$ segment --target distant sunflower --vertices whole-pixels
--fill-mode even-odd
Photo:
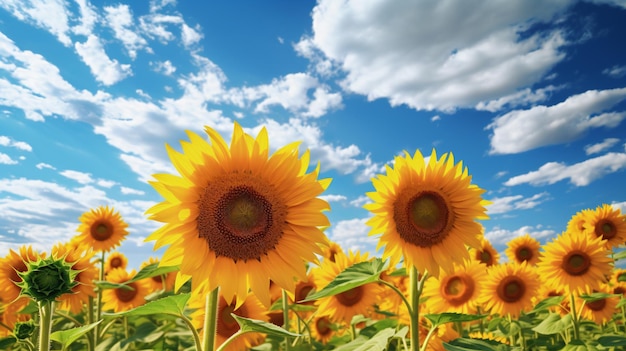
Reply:
[[[329,316],[324,315],[320,315],[313,318],[311,325],[309,326],[311,335],[312,338],[324,344],[328,343],[331,339],[336,333],[337,326],[332,322]]]
[[[215,347],[218,348],[231,336],[241,329],[238,324],[231,314],[232,313],[238,316],[246,318],[264,321],[269,321],[266,310],[262,304],[254,294],[250,293],[243,297],[243,302],[237,307],[234,302],[228,303],[220,293],[218,300]],[[265,340],[265,334],[254,332],[247,332],[236,338],[226,347],[225,351],[244,351],[248,350],[252,347],[259,345]],[[200,289],[193,292],[189,304],[189,308],[196,310],[191,314],[192,322],[197,329],[202,329],[204,326],[205,312],[206,294],[200,292],[204,289]],[[201,330],[202,334],[205,331]]]
[[[120,245],[128,233],[126,229],[128,225],[124,221],[119,213],[109,206],[102,206],[83,213],[79,219],[81,223],[76,231],[80,232],[71,240],[81,245],[91,248],[95,251],[103,251],[107,252]]]
[[[584,225],[587,217],[589,213],[594,211],[590,209],[583,209],[574,214],[570,219],[567,224],[566,232],[577,232],[581,233],[585,231]]]
[[[148,283],[150,292],[160,291],[161,290],[170,291],[174,289],[175,280],[176,276],[176,271],[170,272],[164,275],[160,275],[154,276],[150,278],[145,278]],[[140,270],[151,264],[159,263],[159,258],[150,257],[147,261],[143,262],[140,267]]]
[[[474,260],[484,264],[488,267],[493,265],[497,265],[499,261],[499,255],[498,251],[494,248],[489,240],[483,237],[481,239],[481,243],[479,247],[475,248],[469,248],[470,253],[470,257]]]
[[[622,245],[626,240],[626,216],[621,214],[621,210],[608,204],[600,205],[593,211],[586,212],[585,220],[583,224],[584,232],[592,236],[599,237],[605,240],[605,246],[609,249]]]
[[[119,268],[126,269],[128,264],[128,259],[122,252],[116,251],[111,253],[106,257],[105,268],[105,274],[114,269]]]
[[[620,268],[615,267],[613,271],[610,279],[612,283],[617,284],[622,283],[622,284],[626,283],[626,269]]]
[[[353,316],[361,314],[367,317],[371,315],[374,311],[374,306],[378,296],[382,292],[382,287],[375,283],[369,283],[332,296],[321,298],[318,300],[318,313],[325,315],[329,315],[333,321],[339,322],[341,321],[349,325]],[[350,250],[347,254],[337,254],[335,257],[335,262],[328,260],[323,261],[321,266],[313,268],[316,285],[322,289],[337,277],[337,275],[349,267],[357,263],[369,261],[367,253],[362,254],[358,252],[354,252]]]
[[[18,304],[12,303],[6,303],[0,297],[0,338],[6,337],[12,334],[16,322],[26,321],[31,319],[31,315],[26,313],[19,313],[23,306]]]
[[[102,294],[103,310],[112,310],[115,312],[121,312],[129,310],[142,305],[146,303],[145,297],[149,294],[149,288],[145,281],[141,280],[126,284],[126,285],[133,289],[118,288],[108,289],[104,289]],[[113,283],[124,283],[130,280],[136,273],[134,269],[130,272],[120,268],[118,268],[109,272],[107,276],[107,281]]]
[[[470,332],[468,336],[470,339],[485,340],[494,341],[498,342],[502,344],[510,344],[510,341],[506,337],[494,334],[494,333],[488,331],[484,332],[476,331],[474,332]]]
[[[602,237],[591,237],[582,233],[564,232],[555,239],[543,246],[542,258],[538,265],[538,271],[545,283],[554,289],[563,290],[567,295],[571,292],[577,294],[588,293],[595,289],[599,288],[600,283],[606,282],[611,273],[613,261],[610,256],[610,251],[605,247]]]
[[[532,309],[533,305],[533,298],[537,295],[540,284],[538,275],[533,266],[528,265],[527,261],[520,264],[516,263],[508,263],[490,267],[488,269],[488,276],[486,280],[482,285],[481,294],[480,298],[487,310],[494,314],[505,316],[509,315],[513,318],[517,318],[522,312]]]
[[[508,242],[505,252],[510,262],[523,263],[521,262],[527,261],[529,265],[536,265],[539,260],[539,252],[541,245],[539,241],[528,234],[516,237]]]
[[[487,277],[487,271],[486,266],[475,261],[466,260],[464,264],[455,264],[453,272],[443,273],[438,277],[432,277],[426,281],[423,294],[429,299],[425,302],[433,313],[454,312],[468,314],[477,314],[476,306],[480,305],[479,299],[480,285],[484,282]]]
[[[612,320],[614,315],[617,311],[617,306],[620,300],[620,296],[612,296],[591,302],[586,302],[578,297],[576,300],[576,306],[583,306],[581,316],[586,319],[594,322],[599,325],[603,325]],[[593,292],[603,292],[608,294],[612,293],[607,285],[602,285],[599,290]]]
[[[58,258],[64,257],[64,261],[70,264],[72,269],[80,272],[75,276],[75,281],[79,283],[72,288],[72,294],[64,294],[59,297],[59,308],[77,314],[81,312],[83,308],[88,302],[90,297],[96,297],[94,281],[98,278],[98,269],[93,261],[93,250],[84,250],[78,246],[70,242],[71,243],[59,244],[52,247],[51,254],[53,257]]]
[[[29,298],[24,296],[20,296],[21,288],[14,283],[21,283],[22,279],[16,272],[26,272],[28,269],[25,262],[32,262],[36,261],[38,257],[44,257],[46,253],[38,253],[34,251],[31,245],[24,245],[19,248],[19,253],[9,248],[9,253],[0,260],[0,300],[4,301],[7,304],[11,303],[21,308],[28,304]]]
[[[392,267],[404,258],[406,267],[416,267],[422,274],[425,270],[437,277],[440,268],[446,271],[451,271],[453,262],[459,262],[469,257],[466,247],[480,247],[481,225],[475,220],[488,218],[485,207],[487,203],[481,196],[485,191],[471,183],[471,177],[461,163],[454,164],[453,154],[444,154],[438,159],[434,149],[427,164],[418,149],[412,157],[407,153],[403,156],[397,156],[394,161],[394,168],[388,167],[386,175],[381,175],[371,180],[376,191],[367,194],[374,202],[363,206],[375,215],[366,222],[372,227],[370,235],[381,234],[378,244],[378,248],[384,247],[383,259],[390,258]]]
[[[169,244],[160,263],[165,266],[180,265],[177,286],[191,278],[194,288],[205,283],[210,292],[219,286],[224,297],[229,304],[234,297],[239,305],[251,289],[266,306],[271,302],[268,290],[270,279],[283,288],[293,292],[296,279],[306,280],[306,261],[318,262],[316,254],[322,255],[321,246],[327,246],[328,240],[320,228],[330,226],[329,221],[323,212],[329,209],[328,203],[318,197],[330,184],[330,179],[318,180],[319,167],[307,174],[310,155],[308,150],[299,158],[298,143],[292,143],[281,148],[268,158],[269,151],[268,136],[265,128],[261,129],[256,139],[245,133],[240,125],[235,123],[230,148],[218,133],[210,127],[204,128],[212,143],[189,131],[190,142],[182,142],[183,153],[178,153],[168,146],[167,150],[174,165],[181,175],[156,174],[151,184],[166,199],[148,210],[151,219],[166,223],[146,239],[156,241],[155,249]]]
[[[328,259],[334,262],[335,258],[335,255],[344,253],[342,248],[338,243],[334,242],[329,242],[329,245],[323,249],[323,257],[324,259]]]

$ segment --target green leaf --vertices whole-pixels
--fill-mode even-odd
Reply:
[[[596,293],[580,295],[581,299],[587,302],[593,302],[605,299],[607,298],[620,296],[622,295],[614,294],[610,294],[603,292],[594,292]]]
[[[178,294],[165,297],[158,300],[152,301],[130,310],[116,313],[103,313],[103,317],[111,317],[113,318],[125,316],[139,316],[165,314],[179,316],[183,314],[186,304],[190,297],[190,294],[186,293],[187,294]]]
[[[614,254],[613,256],[614,260],[618,260],[626,258],[626,250],[623,250],[619,252]],[[619,277],[618,280],[618,281],[622,281]],[[626,278],[626,277],[624,278],[625,280]]]
[[[302,335],[300,334],[292,333],[280,327],[268,322],[257,320],[247,318],[239,316],[231,312],[231,316],[236,320],[240,327],[242,332],[255,332],[264,333],[268,335],[271,335],[283,337],[297,337]]]
[[[50,334],[50,339],[54,341],[58,342],[62,344],[62,349],[65,349],[71,344],[90,331],[98,325],[102,320],[83,326],[70,329],[56,331]]]
[[[370,339],[364,336],[358,336],[353,340],[347,343],[342,344],[332,350],[335,351],[353,351],[360,347],[366,342]]]
[[[356,351],[382,351],[386,350],[390,337],[391,339],[395,334],[395,330],[392,328],[388,328],[382,330],[371,338],[358,347],[353,350]]]
[[[9,347],[17,342],[17,340],[16,338],[12,336],[7,336],[9,337],[1,338],[0,341],[0,349],[7,350],[9,349]]]
[[[503,344],[490,340],[481,340],[465,338],[458,338],[449,342],[443,342],[444,349],[450,351],[473,351],[477,350],[482,351],[490,351],[509,350],[510,346]]]
[[[316,300],[320,298],[336,295],[341,293],[366,284],[376,282],[380,279],[379,276],[385,269],[385,263],[381,258],[376,258],[371,261],[357,263],[347,268],[336,276],[335,279],[322,289],[312,294],[309,294],[307,298],[298,302],[306,302]]]
[[[601,346],[607,347],[626,346],[626,337],[618,335],[605,335],[597,339],[597,340]]]
[[[176,266],[167,266],[159,267],[159,263],[157,262],[146,266],[139,271],[133,278],[126,282],[127,283],[138,281],[143,279],[150,278],[157,276],[161,276],[171,272],[178,271],[180,267]]]
[[[550,313],[541,323],[532,329],[534,331],[541,334],[548,335],[557,334],[565,330],[570,327],[571,323],[571,316],[572,315],[568,314],[562,317],[557,313]]]
[[[561,351],[596,351],[597,349],[593,343],[586,343],[580,340],[573,340],[565,346]]]
[[[126,285],[126,283],[114,283],[106,281],[96,281],[95,284],[98,288],[103,289],[117,289],[119,288],[129,290],[135,290],[130,286]]]
[[[547,309],[551,307],[560,305],[565,298],[565,296],[552,296],[542,300],[538,303],[535,306],[532,311],[528,312],[531,313],[542,311]]]
[[[164,335],[163,331],[157,333],[157,325],[151,322],[144,322],[135,328],[134,332],[130,337],[126,339],[121,342],[120,346],[124,347],[128,344],[138,341],[145,342],[149,343],[155,341]]]
[[[424,317],[428,319],[434,326],[438,326],[444,324],[452,322],[465,322],[477,320],[482,319],[488,315],[473,315],[465,314],[450,312],[445,312],[438,314],[425,314]]]

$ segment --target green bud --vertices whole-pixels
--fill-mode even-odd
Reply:
[[[60,295],[68,293],[72,293],[72,288],[78,284],[75,280],[76,275],[80,272],[71,269],[71,266],[62,259],[57,259],[49,257],[35,262],[27,262],[28,269],[24,272],[18,272],[23,281],[17,284],[22,288],[22,294],[31,297],[37,302],[54,302]]]
[[[33,334],[36,328],[36,323],[35,325],[34,321],[30,320],[31,321],[22,322],[18,322],[15,324],[13,333],[16,338],[20,340],[24,340],[30,338]]]

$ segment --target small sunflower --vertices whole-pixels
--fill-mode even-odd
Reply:
[[[102,294],[103,310],[112,310],[115,312],[121,312],[129,310],[142,305],[146,303],[145,297],[149,292],[149,288],[147,284],[144,280],[141,280],[126,284],[132,289],[119,288],[104,289]],[[130,272],[120,268],[118,268],[109,272],[107,276],[107,281],[113,283],[124,283],[131,279],[136,273],[134,269]]]
[[[625,243],[626,239],[626,216],[621,214],[621,210],[605,203],[604,205],[599,206],[593,211],[586,212],[585,220],[583,224],[584,232],[591,236],[600,237],[605,240],[605,246],[609,249],[614,248]]]
[[[337,334],[336,330],[337,326],[332,322],[329,316],[323,315],[318,316],[314,317],[309,327],[312,338],[322,343],[322,344],[326,344],[330,341],[333,336]]]
[[[614,315],[617,311],[617,305],[620,301],[620,297],[616,296],[609,297],[591,302],[586,302],[578,297],[576,300],[576,306],[583,306],[581,316],[586,319],[594,322],[599,325],[603,325],[612,320]],[[611,290],[607,285],[602,285],[599,290],[593,292],[603,292],[611,295]]]
[[[294,277],[301,280],[306,279],[306,262],[319,262],[316,254],[322,255],[321,247],[329,244],[321,228],[331,225],[323,211],[330,209],[328,203],[318,197],[330,184],[330,179],[318,180],[319,167],[307,174],[310,154],[307,150],[300,158],[296,142],[278,149],[270,158],[267,130],[263,127],[256,138],[244,133],[241,126],[235,123],[230,147],[214,129],[204,128],[211,140],[212,145],[196,134],[188,132],[190,142],[182,142],[183,153],[178,153],[168,146],[167,150],[174,165],[181,175],[156,174],[151,184],[166,199],[147,211],[152,219],[166,224],[146,239],[156,241],[155,249],[165,245],[170,245],[164,252],[161,264],[165,266],[180,265],[177,287],[191,278],[193,286],[206,285],[210,292],[219,286],[226,301],[236,300],[238,305],[246,297],[250,288],[267,307],[271,301],[268,290],[270,280],[292,293],[295,287]]]
[[[424,296],[428,297],[426,303],[429,307],[429,310],[435,313],[454,312],[468,314],[473,314],[477,313],[476,306],[480,306],[479,297],[479,288],[481,284],[487,277],[487,273],[486,266],[475,261],[467,261],[462,264],[455,264],[453,272],[447,273],[443,273],[438,277],[432,277],[426,281],[424,289]]]
[[[626,269],[616,267],[614,269],[610,279],[613,284],[618,284],[622,283],[622,284],[626,283]]]
[[[233,313],[238,316],[267,322],[269,319],[266,313],[266,309],[256,296],[251,293],[244,297],[243,302],[237,307],[234,302],[228,303],[224,297],[220,294],[218,298],[217,317],[217,323],[215,345],[216,349],[240,329],[239,325],[231,315]],[[192,293],[189,303],[189,308],[196,310],[191,315],[192,322],[197,329],[202,329],[204,326],[205,313],[206,293],[202,293],[202,288]],[[265,334],[254,332],[247,332],[236,338],[226,347],[225,351],[244,351],[248,350],[252,347],[259,345],[265,340]]]
[[[29,300],[26,296],[20,296],[21,289],[16,283],[22,282],[22,278],[18,274],[18,272],[22,273],[28,270],[26,262],[35,262],[39,258],[45,257],[45,253],[38,253],[34,251],[31,245],[24,245],[19,248],[19,253],[10,248],[8,255],[0,259],[0,299],[6,303],[14,304],[21,308],[28,304]]]
[[[105,274],[112,270],[117,268],[126,269],[128,264],[128,259],[122,252],[116,251],[108,254],[106,258],[105,265]]]
[[[532,309],[533,305],[533,298],[537,295],[539,287],[539,276],[533,267],[526,262],[520,264],[516,263],[508,263],[490,267],[488,269],[488,276],[486,280],[482,285],[481,294],[480,298],[487,310],[490,310],[492,314],[498,314],[502,316],[510,315],[513,318],[517,318],[521,312]]]
[[[83,213],[79,219],[81,223],[77,230],[79,232],[72,240],[80,245],[91,248],[95,251],[103,251],[107,252],[118,246],[125,238],[128,233],[126,229],[128,225],[122,218],[120,214],[111,207],[107,206],[102,206]]]
[[[334,262],[335,258],[335,255],[344,253],[342,248],[338,243],[334,242],[329,242],[329,246],[324,248],[323,251],[323,258],[326,259],[330,260]]]
[[[514,238],[507,243],[507,248],[505,252],[510,262],[523,263],[521,262],[527,261],[529,265],[536,265],[539,260],[539,252],[541,245],[539,241],[528,234]]]
[[[561,290],[568,294],[572,292],[576,294],[588,293],[595,289],[599,288],[600,283],[606,282],[612,271],[613,260],[609,257],[611,251],[607,250],[601,237],[591,237],[582,233],[564,232],[551,242],[544,245],[541,260],[538,264],[538,272],[547,285],[556,290]]]
[[[94,281],[98,278],[98,269],[92,260],[94,252],[90,249],[86,251],[70,242],[65,244],[58,244],[54,246],[51,251],[52,256],[56,258],[64,257],[64,261],[70,264],[72,270],[79,271],[74,280],[79,283],[72,288],[72,294],[64,294],[58,299],[59,303],[59,308],[77,314],[81,312],[83,308],[88,302],[90,297],[96,297]]]
[[[571,217],[567,224],[566,232],[576,232],[581,233],[585,230],[584,226],[587,216],[594,210],[588,209],[584,209],[579,211]]]
[[[175,282],[176,276],[176,272],[175,271],[162,275],[154,276],[150,278],[146,278],[149,288],[150,293],[163,290],[170,291],[174,289]],[[141,264],[140,269],[142,269],[150,264],[154,264],[159,262],[159,258],[150,257],[149,259]]]
[[[367,317],[371,315],[374,311],[374,305],[383,288],[375,283],[369,283],[349,290],[342,293],[317,300],[318,304],[318,313],[325,315],[329,315],[333,321],[337,322],[341,321],[349,325],[353,316],[361,314]],[[337,277],[337,275],[352,265],[369,260],[367,253],[354,252],[350,250],[347,254],[337,254],[334,262],[325,259],[320,266],[313,268],[316,285],[321,288],[325,287]]]
[[[481,239],[481,243],[479,247],[475,248],[469,248],[470,253],[470,257],[474,260],[484,264],[488,267],[493,265],[497,265],[499,261],[499,254],[492,245],[490,241],[483,237]]]
[[[498,342],[502,344],[510,344],[510,341],[506,337],[494,334],[494,333],[486,331],[487,332],[474,331],[476,332],[470,332],[468,336],[470,339],[485,340],[494,341]]]
[[[19,313],[23,306],[18,304],[12,303],[5,303],[1,297],[0,300],[0,338],[7,337],[13,333],[13,329],[16,323],[19,322],[27,321],[31,319],[31,315],[24,313]]]
[[[455,164],[453,154],[445,154],[438,159],[434,149],[427,164],[418,149],[412,158],[408,153],[395,158],[394,168],[388,167],[386,175],[381,175],[371,180],[376,191],[367,194],[374,202],[363,206],[375,215],[366,223],[371,226],[370,235],[382,234],[379,239],[378,248],[384,247],[383,259],[391,258],[390,263],[393,267],[404,258],[406,267],[416,267],[420,273],[427,271],[432,275],[437,276],[440,268],[446,271],[451,271],[453,262],[469,258],[466,246],[480,247],[481,226],[476,219],[487,219],[485,206],[487,202],[481,198],[484,190],[472,184],[467,169],[460,163]]]

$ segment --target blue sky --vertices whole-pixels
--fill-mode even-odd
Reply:
[[[487,190],[489,220],[483,222],[485,234],[501,252],[509,239],[528,233],[543,243],[563,231],[569,218],[579,210],[609,203],[625,212],[626,124],[626,3],[622,1],[433,1],[236,1],[222,2],[178,1],[0,0],[0,253],[27,243],[44,250],[75,235],[80,214],[99,205],[113,205],[129,224],[130,235],[121,248],[134,268],[154,253],[144,238],[160,224],[146,220],[145,210],[161,199],[147,182],[155,172],[175,173],[164,150],[167,142],[177,149],[186,129],[201,132],[207,124],[229,139],[235,119],[253,136],[265,125],[273,149],[299,139],[321,166],[322,176],[334,179],[324,196],[331,204],[329,237],[346,247],[374,252],[376,237],[367,237],[365,193],[373,190],[370,180],[403,151],[450,152],[467,166],[475,184]]]

